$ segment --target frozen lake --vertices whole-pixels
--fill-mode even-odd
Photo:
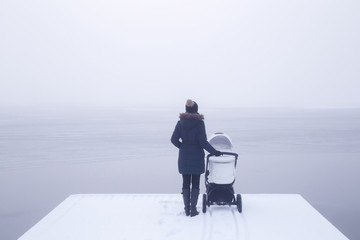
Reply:
[[[123,110],[117,109],[53,109],[11,110],[1,109],[0,114],[0,239],[17,239],[49,212],[71,194],[98,193],[180,193],[181,178],[177,171],[177,149],[171,145],[169,140],[181,109],[164,110],[144,109]],[[360,109],[308,109],[286,110],[264,109],[200,109],[204,115],[208,134],[220,131],[225,132],[232,138],[235,150],[239,155],[237,177],[234,187],[236,192],[245,193],[299,193],[342,232],[350,239],[360,239],[360,231],[358,227],[360,220],[360,191],[358,187],[360,164]]]

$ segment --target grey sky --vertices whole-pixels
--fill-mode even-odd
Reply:
[[[27,105],[73,105],[122,106],[126,104],[142,106],[155,105],[168,105],[182,103],[189,97],[207,105],[257,107],[279,107],[298,106],[317,107],[360,106],[360,67],[359,1],[312,0],[298,1],[279,0],[275,1],[208,1],[128,0],[124,1],[112,0],[57,0],[13,1],[7,0],[0,3],[0,106]]]

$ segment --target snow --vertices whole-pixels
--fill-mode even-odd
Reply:
[[[175,240],[192,239],[205,239],[218,240],[234,239],[257,240],[271,239],[278,240],[310,240],[314,239],[341,240],[347,238],[311,206],[307,201],[297,194],[243,194],[243,213],[239,213],[234,206],[211,206],[206,213],[192,218],[184,216],[181,194],[83,194],[81,195],[71,195],[37,224],[22,236],[19,240],[96,240],[104,239],[108,240],[131,239],[171,239]],[[201,208],[200,196],[197,208]]]

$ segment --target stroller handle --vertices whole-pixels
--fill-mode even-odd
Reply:
[[[235,156],[235,157],[237,161],[238,155],[238,154],[230,152],[222,152],[222,155],[230,155]],[[213,154],[209,154],[207,155],[207,159],[208,159],[213,156],[216,156]]]

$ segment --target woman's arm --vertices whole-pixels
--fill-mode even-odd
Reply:
[[[206,132],[205,127],[205,125],[203,121],[202,120],[200,127],[199,141],[201,147],[207,151],[212,154],[216,154],[216,152],[217,152],[215,148],[211,146],[211,145],[207,140]]]
[[[178,125],[180,124],[176,123],[178,124],[176,125],[172,135],[171,138],[171,140],[172,144],[178,148],[180,148],[181,142],[179,141],[180,137],[180,133]]]

